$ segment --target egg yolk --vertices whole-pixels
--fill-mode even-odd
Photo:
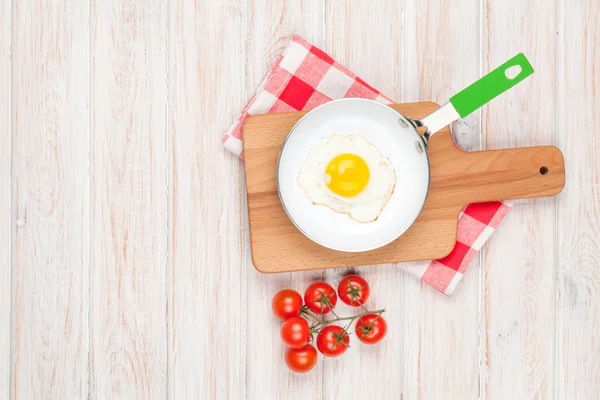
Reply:
[[[325,176],[327,187],[333,192],[344,197],[350,197],[355,196],[361,192],[366,186],[369,180],[369,169],[367,163],[359,156],[352,154],[340,154],[330,161],[326,169]]]

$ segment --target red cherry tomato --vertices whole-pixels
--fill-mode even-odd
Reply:
[[[318,355],[316,349],[311,345],[309,344],[300,349],[294,349],[290,348],[286,349],[285,356],[285,362],[289,369],[295,372],[300,373],[305,373],[313,369],[317,362]]]
[[[300,310],[302,306],[302,296],[297,292],[290,289],[283,289],[275,294],[272,300],[272,310],[275,316],[280,319],[283,320],[300,314]]]
[[[342,327],[334,325],[330,325],[323,328],[318,335],[316,341],[317,347],[322,354],[328,357],[336,357],[344,353],[347,349],[349,345],[349,337],[347,332]]]
[[[370,295],[370,287],[366,280],[360,276],[356,275],[349,275],[344,277],[343,277],[338,286],[338,290],[337,292],[339,297],[344,303],[353,307],[358,307],[366,302]]]
[[[336,304],[337,302],[337,296],[332,286],[324,282],[313,282],[306,290],[304,296],[304,302],[309,309],[315,313],[323,315],[329,313]]]
[[[381,341],[385,336],[387,332],[387,324],[384,318],[379,314],[369,314],[360,318],[357,322],[355,328],[355,334],[360,341],[366,344],[375,344]]]
[[[298,349],[307,345],[309,338],[309,327],[307,321],[300,317],[290,317],[281,324],[280,331],[280,335],[283,342],[287,347]]]

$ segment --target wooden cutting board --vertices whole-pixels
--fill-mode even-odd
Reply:
[[[431,169],[430,188],[425,206],[414,224],[400,238],[388,245],[372,251],[360,253],[348,253],[331,250],[316,244],[302,234],[290,221],[280,203],[276,183],[276,166],[281,146],[289,131],[306,112],[294,112],[252,116],[246,120],[243,129],[244,152],[252,258],[255,268],[264,273],[285,272],[422,260],[442,258],[451,252],[455,244],[458,213],[468,203],[557,195],[565,185],[563,154],[556,147],[546,146],[488,151],[464,152],[454,144],[448,126],[436,134],[430,139],[428,151]],[[429,102],[390,105],[405,116],[421,118],[438,108],[437,104]]]

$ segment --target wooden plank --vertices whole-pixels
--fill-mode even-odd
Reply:
[[[90,297],[91,357],[90,395],[99,398],[165,398],[167,394],[167,304],[166,300],[167,258],[167,81],[167,2],[156,0],[137,2],[113,0],[95,4],[92,11],[93,22],[91,92],[92,131],[91,136],[92,215],[91,234],[91,257],[92,263]]]
[[[600,223],[600,157],[598,150],[600,146],[600,103],[598,99],[600,92],[600,2],[596,0],[588,0],[572,3],[559,2],[558,29],[558,86],[556,114],[558,144],[565,152],[567,162],[567,186],[563,195],[558,198],[557,211],[558,296],[557,323],[557,398],[589,399],[598,398],[600,384],[600,293],[598,286],[599,279],[600,247],[599,233]]]
[[[273,295],[282,288],[288,287],[303,293],[311,281],[323,279],[323,272],[263,275],[252,267],[248,243],[247,214],[244,218],[243,246],[245,259],[244,264],[247,275],[247,340],[246,399],[264,399],[268,398],[287,399],[297,398],[299,394],[307,398],[319,399],[323,397],[323,366],[321,361],[309,374],[299,375],[288,370],[284,362],[284,347],[279,337],[279,322],[271,313],[270,302]],[[322,46],[324,37],[323,22],[324,16],[322,2],[310,1],[290,1],[274,2],[266,0],[247,1],[248,28],[247,67],[247,96],[252,94],[295,33],[299,34],[315,45]]]
[[[350,349],[337,359],[324,359],[324,397],[340,399],[359,398],[362,394],[370,398],[402,398],[402,379],[403,360],[399,357],[402,335],[400,314],[401,296],[396,285],[402,272],[391,264],[375,266],[337,269],[326,272],[326,280],[336,288],[343,276],[352,272],[363,276],[371,286],[371,298],[365,306],[369,309],[387,309],[383,315],[388,325],[388,335],[379,345],[371,346],[361,344],[353,333],[355,324],[350,329]],[[384,94],[398,100],[400,83],[402,76],[400,60],[402,49],[401,39],[402,25],[400,21],[402,4],[398,2],[380,2],[341,0],[326,0],[326,27],[327,35],[326,48],[335,59]],[[346,306],[339,301],[338,312],[346,316],[359,312]],[[373,34],[375,28],[380,33]]]
[[[478,321],[480,317],[479,300],[479,276],[481,272],[479,261],[476,257],[450,300],[406,274],[391,284],[390,292],[400,290],[397,313],[401,341],[395,352],[402,361],[401,387],[404,398],[477,398],[479,394],[479,332]],[[473,0],[462,0],[451,2],[426,2],[410,1],[403,5],[401,38],[402,46],[400,69],[402,73],[397,98],[401,101],[431,100],[443,104],[456,92],[470,84],[481,75],[480,24],[480,2]],[[482,149],[481,121],[480,113],[476,112],[452,125],[453,136],[456,142],[466,150]]]
[[[452,393],[455,397],[473,398],[477,393],[477,271],[470,275],[457,295],[450,301],[392,265],[358,269],[373,285],[373,305],[387,308],[388,336],[380,345],[370,348],[357,344],[327,372],[327,394],[334,396],[354,398],[356,387],[367,386],[370,392],[385,398],[442,398]],[[331,1],[329,9],[331,17],[331,36],[345,38],[334,46],[333,55],[364,79],[387,95],[400,102],[428,100],[447,101],[448,82],[466,84],[478,70],[478,32],[475,24],[463,23],[471,18],[476,21],[477,2],[465,1],[451,7],[461,10],[462,16],[449,13],[450,5],[440,8],[414,2],[406,2],[402,4],[340,1]],[[461,127],[461,136],[476,130],[474,124]],[[335,282],[347,271],[335,271]],[[374,27],[380,34],[372,34]]]
[[[554,393],[555,309],[555,241],[556,235],[554,198],[514,202],[514,206],[485,251],[484,320],[481,327],[485,334],[484,370],[482,377],[482,392],[489,399],[518,398],[552,398]],[[485,110],[487,146],[492,149],[552,144],[556,128],[556,43],[556,8],[554,3],[531,1],[517,5],[513,2],[491,1],[485,5],[485,69],[490,70],[519,52],[524,52],[536,70],[535,74],[504,95],[492,101]]]
[[[246,274],[249,267],[243,263],[241,235],[242,227],[242,163],[238,158],[224,150],[219,138],[238,116],[247,99],[245,88],[245,26],[247,18],[243,1],[221,2],[182,0],[172,4],[170,11],[169,77],[170,91],[169,141],[171,146],[169,209],[170,254],[169,271],[169,398],[212,398],[245,398],[246,356]],[[255,321],[250,320],[255,330]]]
[[[89,201],[88,153],[89,149],[89,62],[89,2],[69,3],[55,0],[39,3],[17,0],[14,4],[13,47],[12,56],[15,67],[13,73],[14,95],[13,159],[13,204],[15,222],[13,226],[14,305],[13,346],[14,351],[12,393],[20,398],[86,398],[88,394],[87,375],[88,345]]]
[[[10,0],[0,0],[0,149],[0,193],[3,193],[0,197],[0,309],[4,311],[0,315],[0,398],[9,398],[10,388],[11,350],[10,340],[11,334],[11,268],[12,264],[11,253],[12,248],[11,187],[11,139],[12,135],[11,98],[11,60],[10,60],[12,5]]]

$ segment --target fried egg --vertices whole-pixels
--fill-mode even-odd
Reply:
[[[391,161],[363,136],[358,134],[344,136],[332,134],[317,141],[310,151],[306,160],[300,169],[297,178],[297,183],[313,204],[326,206],[336,212],[348,215],[352,219],[362,223],[368,223],[376,220],[388,202],[394,190],[396,182],[396,174]]]

